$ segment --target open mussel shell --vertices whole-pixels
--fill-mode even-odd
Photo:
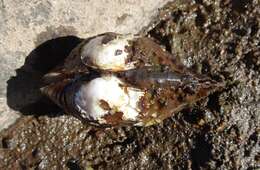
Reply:
[[[88,66],[97,69],[115,71],[119,71],[131,69],[135,68],[134,63],[134,62],[127,61],[129,60],[130,51],[128,49],[131,45],[132,41],[134,41],[137,37],[137,36],[130,34],[124,35],[113,33],[106,33],[108,34],[103,34],[94,38],[89,40],[90,41],[83,46],[82,47],[80,52],[80,56],[83,63]]]
[[[44,77],[46,85],[40,90],[46,95],[66,112],[75,116],[86,123],[98,126],[134,125],[145,126],[160,122],[166,118],[181,110],[185,107],[207,96],[211,93],[223,87],[223,84],[215,81],[205,76],[194,73],[180,63],[178,59],[163,49],[150,38],[134,36],[135,35],[124,35],[113,33],[106,33],[88,39],[84,41],[69,54],[64,63],[62,63]]]
[[[128,86],[128,85],[115,76],[111,75],[106,75],[99,77],[95,78],[89,81],[79,79],[75,81],[63,81],[43,87],[41,91],[57,104],[65,110],[65,112],[73,114],[85,121],[93,122],[97,124],[104,124],[111,125],[122,124],[131,122],[134,123],[138,122],[138,118],[140,110],[138,105],[145,92],[140,89]]]

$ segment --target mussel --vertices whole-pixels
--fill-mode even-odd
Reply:
[[[48,96],[54,102],[62,108],[66,113],[71,114],[88,124],[101,127],[125,125],[148,126],[160,122],[189,105],[207,96],[212,92],[221,88],[223,84],[215,81],[206,76],[194,73],[180,62],[177,57],[163,49],[160,45],[154,42],[151,38],[128,34],[124,35],[115,33],[105,33],[87,39],[80,43],[63,62],[50,72],[44,76],[45,86],[41,88],[42,93]]]

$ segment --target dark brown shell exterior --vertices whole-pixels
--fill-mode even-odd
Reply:
[[[135,61],[135,69],[113,73],[109,71],[93,70],[82,63],[80,55],[80,50],[90,39],[84,41],[74,49],[64,62],[58,66],[43,78],[47,85],[40,90],[63,109],[67,113],[75,116],[86,123],[98,126],[104,126],[99,122],[91,119],[82,115],[82,114],[75,110],[75,105],[73,100],[73,96],[81,83],[87,81],[104,74],[113,74],[115,75],[131,86],[142,89],[145,93],[139,104],[141,111],[137,122],[123,122],[121,113],[105,116],[106,121],[103,125],[110,125],[115,126],[125,124],[136,124],[140,123],[145,126],[159,122],[171,116],[185,107],[207,96],[211,93],[223,87],[223,84],[215,81],[205,76],[194,73],[183,65],[175,56],[164,50],[150,38],[140,37],[131,42],[131,46],[127,47],[129,54],[127,63]],[[106,35],[112,39],[115,35],[114,33],[106,33],[101,35]]]

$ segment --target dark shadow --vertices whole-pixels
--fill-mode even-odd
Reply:
[[[198,108],[197,108],[190,109],[192,108],[186,108],[188,109],[183,109],[183,117],[185,121],[191,124],[198,124],[200,120],[204,118],[205,114],[205,111],[202,110]]]
[[[72,158],[68,160],[66,164],[69,170],[82,170],[83,168],[79,165],[79,161],[73,158]]]
[[[195,140],[195,148],[191,150],[192,168],[193,170],[202,169],[201,167],[205,166],[205,165],[212,157],[211,151],[212,149],[212,145],[206,140],[204,135],[200,135],[202,136],[197,136],[197,138]]]
[[[7,82],[7,103],[9,107],[20,112],[24,115],[32,115],[32,114],[37,116],[42,115],[54,116],[58,113],[61,113],[61,109],[60,109],[48,99],[41,94],[39,89],[42,85],[42,76],[48,72],[61,62],[68,56],[72,49],[78,45],[82,40],[77,37],[73,36],[68,36],[64,37],[61,37],[47,41],[43,43],[36,48],[26,57],[24,65],[20,68],[16,70],[16,76],[10,78]]]

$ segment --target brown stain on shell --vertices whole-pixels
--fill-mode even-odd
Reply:
[[[187,91],[184,87],[180,86],[176,86],[175,88],[171,87],[162,88],[154,89],[151,94],[151,91],[143,97],[142,97],[140,103],[139,101],[139,106],[141,109],[140,120],[142,120],[145,124],[152,121],[156,122],[159,120],[163,120],[171,116],[175,113],[180,111],[186,107],[206,97],[211,93],[222,88],[223,88],[223,84],[217,83],[213,81],[211,83],[206,85],[202,83],[200,84],[196,84],[196,89],[190,89],[190,91]]]
[[[123,123],[123,112],[116,112],[113,114],[108,114],[104,116],[103,117],[103,118],[106,122],[107,124],[114,125],[118,125]]]
[[[100,107],[105,110],[111,110],[111,106],[110,108],[109,103],[104,100],[100,100],[99,103]]]

